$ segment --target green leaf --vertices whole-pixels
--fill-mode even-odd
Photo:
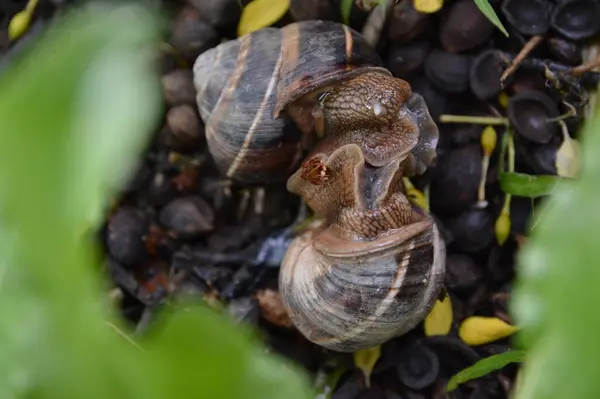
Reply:
[[[569,181],[566,179],[552,175],[533,175],[505,172],[500,174],[500,188],[506,193],[517,196],[534,198],[548,195],[552,193],[556,184],[559,182]]]
[[[494,371],[499,370],[511,363],[519,362],[523,362],[526,356],[526,352],[521,350],[514,350],[490,356],[479,361],[473,365],[467,368],[462,370],[451,378],[448,383],[447,390],[449,392],[455,390],[459,385],[471,380],[479,378],[488,374]]]
[[[100,279],[98,254],[88,233],[99,228],[108,202],[139,162],[161,115],[160,81],[152,66],[152,49],[158,42],[156,14],[145,7],[110,1],[103,5],[90,3],[58,18],[37,44],[12,62],[0,77],[0,117],[2,121],[0,155],[0,353],[0,397],[57,398],[167,398],[217,397],[226,399],[263,398],[310,398],[305,375],[281,358],[268,354],[244,329],[233,324],[227,317],[199,304],[166,312],[147,336],[131,338],[129,330],[109,306],[106,293],[107,282]]]
[[[474,0],[476,4],[479,9],[488,19],[492,23],[507,37],[510,37],[507,31],[499,19],[496,13],[491,5],[490,5],[488,0]]]
[[[342,20],[344,24],[349,25],[351,12],[354,1],[355,0],[342,0],[340,7],[341,7]]]
[[[522,372],[521,386],[514,396],[518,399],[600,398],[600,381],[596,375],[600,354],[598,342],[598,332],[600,328],[600,314],[597,310],[597,288],[600,281],[600,246],[598,200],[600,196],[600,156],[600,109],[596,109],[595,116],[586,122],[583,131],[577,133],[582,142],[582,165],[580,177],[567,185],[557,185],[552,197],[552,206],[547,208],[517,258],[518,280],[514,283],[511,311],[521,328],[520,342],[527,350],[529,355]]]

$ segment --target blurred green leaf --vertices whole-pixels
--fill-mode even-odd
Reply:
[[[532,175],[517,173],[504,172],[500,174],[500,186],[503,192],[516,196],[534,198],[551,194],[553,192],[555,184],[560,181],[565,181],[565,179],[558,176],[550,175]]]
[[[507,31],[499,19],[496,13],[493,8],[490,4],[488,0],[474,0],[476,4],[479,9],[488,19],[492,23],[507,37],[510,37]]]
[[[455,390],[459,385],[474,379],[476,379],[486,375],[494,371],[501,369],[510,363],[521,362],[525,361],[526,352],[521,350],[514,350],[490,356],[479,361],[478,362],[454,375],[449,381],[447,387],[448,392]]]
[[[124,339],[130,332],[109,306],[104,283],[98,275],[99,260],[89,233],[97,229],[103,220],[107,203],[135,168],[161,113],[159,77],[155,75],[151,62],[153,45],[158,42],[156,15],[145,7],[113,3],[109,5],[89,4],[58,19],[36,45],[11,62],[0,77],[0,118],[2,122],[0,160],[0,351],[4,355],[0,367],[0,397],[57,398],[107,398],[111,397],[178,398],[218,397],[223,398],[309,398],[306,378],[297,368],[268,353],[244,329],[204,306],[196,305],[166,313],[146,338]]]
[[[522,328],[519,341],[528,351],[528,359],[524,366],[520,388],[517,392],[515,399],[600,398],[600,381],[597,377],[597,371],[600,364],[600,346],[598,342],[598,331],[600,327],[600,314],[595,307],[597,297],[596,290],[600,281],[600,250],[598,228],[600,224],[600,215],[598,201],[600,197],[600,159],[597,154],[600,149],[600,109],[596,109],[595,116],[586,122],[583,131],[578,133],[582,140],[582,172],[579,178],[567,184],[557,184],[552,197],[552,206],[548,207],[517,258],[518,279],[513,288],[512,312],[516,321]]]
[[[341,4],[341,8],[342,20],[344,24],[349,25],[351,12],[354,1],[355,0],[342,0]]]

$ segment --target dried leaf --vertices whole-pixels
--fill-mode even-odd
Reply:
[[[446,295],[442,301],[436,300],[435,304],[431,311],[424,321],[424,328],[426,336],[441,335],[447,335],[451,330],[453,318],[453,313],[451,301],[449,295]]]
[[[353,354],[355,366],[361,370],[365,378],[365,383],[368,388],[370,385],[370,376],[374,367],[381,355],[381,346],[378,346],[362,350],[357,351]]]
[[[254,0],[243,8],[238,28],[238,37],[269,26],[278,21],[288,10],[290,6],[290,0]]]
[[[442,8],[444,1],[442,0],[414,0],[414,6],[416,10],[422,13],[434,13],[438,11]]]
[[[464,320],[459,329],[459,337],[467,344],[471,346],[479,345],[495,341],[509,336],[515,333],[519,328],[509,324],[498,318],[492,317],[472,316]]]

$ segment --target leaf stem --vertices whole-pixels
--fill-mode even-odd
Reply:
[[[470,124],[493,125],[502,125],[506,126],[510,123],[507,118],[495,117],[489,117],[475,116],[463,115],[441,114],[439,120],[443,123],[461,123]]]

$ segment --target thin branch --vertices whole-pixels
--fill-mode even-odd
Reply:
[[[500,79],[502,86],[505,81],[520,65],[527,57],[543,40],[543,36],[539,36],[534,36],[527,42],[519,53],[512,61],[508,68],[504,72]]]

